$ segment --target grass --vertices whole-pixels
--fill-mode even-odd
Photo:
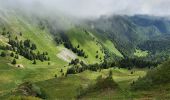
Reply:
[[[47,51],[49,55],[50,59],[50,65],[48,65],[48,61],[44,62],[37,61],[37,64],[35,65],[32,64],[32,61],[28,60],[21,56],[17,60],[17,64],[21,64],[25,67],[23,68],[17,68],[14,66],[13,66],[10,64],[13,58],[9,57],[3,57],[5,58],[0,57],[0,97],[7,96],[8,98],[8,94],[12,91],[20,84],[26,81],[36,82],[41,81],[47,80],[53,78],[56,73],[59,76],[61,76],[60,70],[62,69],[65,70],[65,68],[63,66],[67,64],[67,63],[60,59],[56,56],[59,51],[59,49],[57,48],[63,48],[62,46],[58,47],[57,47],[55,43],[52,38],[53,38],[48,31],[49,30],[42,30],[35,25],[36,24],[31,24],[25,19],[16,15],[17,16],[7,17],[6,18],[8,21],[6,27],[7,27],[9,31],[13,32],[12,34],[13,38],[16,36],[20,39],[24,40],[29,39],[34,43],[36,44],[38,49],[37,51],[44,52],[42,51]],[[3,42],[0,42],[0,45],[4,42],[7,43],[8,41],[2,36],[0,36],[0,41],[2,40]],[[22,32],[22,36],[19,35],[19,32]]]
[[[169,91],[165,91],[157,89],[154,90],[157,92],[131,92],[129,89],[131,83],[146,74],[146,69],[133,69],[133,75],[130,70],[116,68],[108,69],[103,70],[100,72],[85,71],[81,73],[73,75],[69,75],[66,77],[61,77],[62,73],[59,71],[62,69],[66,71],[67,67],[63,67],[68,64],[56,56],[60,51],[60,49],[65,47],[61,46],[57,47],[54,41],[52,36],[47,29],[42,30],[34,23],[30,23],[30,21],[21,16],[16,18],[17,14],[12,17],[6,17],[7,24],[9,30],[13,32],[13,37],[18,36],[19,39],[29,39],[37,45],[38,51],[42,52],[47,51],[51,60],[49,66],[47,62],[43,62],[37,61],[37,65],[32,65],[32,61],[30,61],[21,56],[18,58],[21,58],[17,60],[17,64],[22,64],[25,68],[19,68],[15,67],[10,64],[12,59],[11,57],[3,57],[5,58],[0,57],[0,97],[4,98],[21,99],[26,97],[10,97],[11,92],[12,92],[16,89],[18,85],[24,82],[29,81],[33,82],[43,90],[49,99],[75,99],[75,98],[79,92],[80,87],[86,87],[90,84],[95,83],[96,78],[101,75],[105,78],[108,74],[109,70],[112,70],[114,76],[112,76],[116,83],[118,83],[120,87],[120,90],[111,90],[99,91],[92,93],[87,94],[86,96],[82,97],[82,99],[89,99],[93,98],[100,99],[116,99],[114,100],[121,99],[142,98],[147,96],[151,96],[153,97],[159,94],[157,97],[159,100],[159,96],[167,94],[167,97],[170,97]],[[88,63],[99,63],[101,59],[96,59],[96,54],[104,60],[104,55],[102,52],[102,47],[96,38],[91,33],[87,32],[80,28],[74,28],[66,32],[71,41],[74,46],[80,45],[80,49],[83,49],[88,56],[88,58],[86,59],[79,57],[82,61],[83,60]],[[119,57],[123,57],[121,53],[115,48],[114,44],[111,43],[111,41],[107,41],[102,44],[110,51]],[[148,56],[148,51],[135,50],[137,51],[133,54],[139,57]],[[7,41],[5,37],[0,36],[0,45],[4,45]],[[25,99],[36,99],[38,98],[29,97]],[[23,36],[19,36],[19,32],[23,32]],[[170,87],[169,84],[166,84],[166,87]],[[59,77],[55,79],[55,74]],[[163,86],[159,86],[163,89]],[[170,88],[165,88],[166,90]]]
[[[135,53],[134,54],[135,56],[140,57],[144,57],[148,56],[148,51],[144,51],[136,49]]]
[[[115,46],[111,41],[107,40],[107,41],[104,42],[106,43],[103,43],[106,48],[117,56],[119,57],[123,57],[123,55],[117,50]]]
[[[15,18],[14,17],[10,20],[13,20],[13,23],[10,25],[13,31],[13,32],[17,33],[22,32],[23,34],[23,36],[19,38],[29,39],[34,43],[36,44],[39,51],[41,52],[45,51],[49,52],[49,57],[50,55],[51,61],[57,62],[54,64],[56,65],[61,65],[66,64],[66,63],[57,57],[56,54],[60,52],[59,51],[54,41],[53,42],[53,38],[51,34],[46,29],[42,30],[36,25],[29,24],[29,22],[25,21],[22,17],[18,18],[13,19]],[[59,62],[61,63],[56,63]]]
[[[58,48],[53,40],[53,38],[47,29],[42,30],[35,24],[30,23],[28,20],[20,16],[14,15],[16,16],[11,17],[7,17],[6,20],[8,20],[7,25],[7,26],[11,26],[6,30],[10,30],[14,39],[16,35],[19,39],[26,40],[24,39],[29,39],[34,43],[36,44],[38,49],[37,51],[44,52],[42,51],[46,51],[49,53],[50,61],[51,65],[48,65],[48,62],[43,62],[37,61],[37,64],[35,65],[32,64],[32,61],[30,61],[21,56],[19,58],[17,61],[17,64],[21,64],[25,67],[23,68],[17,68],[11,65],[10,64],[12,60],[12,58],[8,57],[4,58],[0,58],[0,78],[1,76],[0,83],[0,97],[8,97],[10,92],[14,90],[18,85],[26,81],[36,82],[48,80],[54,78],[54,77],[56,73],[59,78],[61,75],[60,71],[62,68],[65,72],[66,68],[64,67],[67,63],[60,59],[55,55],[60,52],[59,48],[63,48],[63,46],[59,46]],[[103,54],[100,49],[100,46],[95,43],[97,42],[93,40],[91,36],[86,36],[84,31],[83,33],[82,30],[78,29],[73,30],[69,31],[71,32],[73,36],[69,36],[75,46],[77,46],[80,42],[80,48],[82,48],[88,53],[89,57],[86,61],[89,63],[93,63],[98,62],[101,60],[95,58],[96,54],[96,51],[99,51],[98,55],[103,58]],[[68,81],[75,81],[75,77],[71,78],[71,76]],[[0,39],[4,42],[8,43],[1,37]],[[19,35],[20,32],[22,32],[22,36]],[[84,38],[85,36],[85,39],[81,39]],[[81,41],[84,40],[86,41]]]
[[[47,95],[48,99],[66,99],[70,98],[71,99],[75,99],[79,91],[80,86],[81,87],[85,88],[86,87],[90,84],[94,83],[95,82],[97,77],[101,75],[104,77],[106,77],[107,76],[110,69],[105,69],[107,70],[101,70],[103,71],[99,72],[86,71],[79,74],[72,75],[68,75],[68,77],[56,78],[44,81],[37,82],[36,85],[40,87]],[[131,71],[125,69],[121,69],[115,68],[116,69],[111,69],[113,72],[113,78],[122,88],[122,90],[128,88],[130,83],[134,80],[135,80],[140,76],[141,76],[145,75],[146,71],[144,70],[133,69],[135,70],[135,73],[133,74],[131,74]],[[90,96],[88,97],[93,98],[93,96],[99,96],[100,98],[100,95],[96,93],[89,94]],[[121,96],[122,92],[123,91],[118,90],[117,93],[118,96]],[[109,91],[105,93],[111,93],[115,91],[113,91],[109,92]],[[106,98],[109,95],[105,95]]]
[[[76,47],[79,45],[80,45],[80,49],[83,49],[88,57],[87,59],[83,59],[88,63],[92,64],[96,63],[100,63],[100,59],[99,58],[101,57],[103,61],[104,57],[104,54],[102,52],[102,48],[100,44],[98,43],[97,42],[97,41],[94,36],[90,35],[92,34],[88,32],[85,32],[83,29],[79,28],[74,28],[70,30],[69,30],[67,34],[73,45]],[[98,58],[96,58],[96,55],[98,55]],[[97,52],[98,50],[98,54]]]
[[[48,64],[44,62],[44,66],[42,63],[38,62],[39,63],[41,64],[33,65],[32,64],[24,65],[24,68],[17,68],[13,66],[11,66],[7,63],[11,63],[10,62],[9,58],[2,58],[1,56],[0,61],[1,61],[0,66],[0,78],[1,76],[0,83],[0,96],[2,96],[8,94],[12,91],[20,84],[27,81],[35,82],[47,80],[55,77],[54,76],[56,73],[59,76],[61,76],[60,70],[62,69],[60,68],[64,69],[63,67],[59,67],[55,65],[46,65]]]

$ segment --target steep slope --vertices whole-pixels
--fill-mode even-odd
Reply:
[[[7,33],[10,32],[10,34],[11,38],[15,40],[16,36],[19,41],[21,40],[25,40],[29,39],[32,43],[36,44],[37,50],[36,48],[35,52],[40,52],[40,53],[44,52],[48,52],[48,56],[50,57],[50,61],[46,61],[42,62],[38,60],[37,59],[36,64],[31,64],[34,62],[30,60],[29,60],[24,57],[20,55],[17,56],[20,56],[16,60],[17,65],[12,65],[11,63],[14,58],[10,56],[12,50],[6,50],[2,48],[0,48],[0,53],[4,52],[7,54],[6,57],[0,57],[0,63],[1,61],[0,68],[0,72],[1,70],[0,76],[1,78],[0,83],[0,96],[6,95],[6,94],[10,93],[10,91],[14,90],[17,86],[25,81],[30,81],[34,82],[42,80],[46,80],[51,78],[55,76],[54,75],[59,73],[62,67],[64,70],[63,66],[67,64],[66,62],[61,59],[58,58],[57,55],[60,51],[59,48],[65,48],[61,46],[57,47],[52,35],[51,35],[47,29],[43,29],[39,28],[38,21],[34,21],[34,17],[30,17],[22,15],[12,11],[8,12],[3,11],[5,12],[1,12],[0,23],[0,45],[3,47],[10,44],[8,44],[9,40],[9,37]],[[17,55],[15,52],[13,54]],[[2,33],[4,32],[5,34]]]
[[[169,99],[170,97],[170,75],[169,77],[170,71],[170,61],[167,61],[165,62],[156,68],[153,69],[147,72],[146,76],[142,78],[140,78],[135,82],[132,84],[132,90],[139,94],[140,96],[140,98],[157,99]]]
[[[71,21],[67,23],[66,19],[62,18],[59,22],[63,24],[56,27],[58,21],[55,22],[53,18],[39,16],[22,13],[18,11],[18,12],[11,10],[6,10],[2,9],[4,10],[0,10],[1,14],[0,15],[0,54],[5,52],[5,57],[0,57],[0,72],[1,70],[0,76],[1,78],[0,83],[0,96],[8,96],[10,92],[14,90],[20,84],[24,82],[29,81],[33,82],[42,81],[53,78],[55,76],[59,76],[57,77],[63,76],[67,68],[69,62],[73,59],[78,58],[89,64],[99,63],[103,61],[105,55],[104,52],[103,45],[100,41],[96,36],[89,32],[84,30],[83,28],[70,26]],[[32,51],[37,54],[40,53],[48,53],[47,56],[50,59],[47,61],[42,61],[33,59],[31,60],[22,55],[18,52],[21,48],[27,52],[28,50],[23,49],[23,47],[19,45],[18,47],[19,42],[29,40],[31,43],[36,45],[36,49]],[[60,35],[60,31],[64,31],[68,38],[75,48],[79,45],[79,49],[82,49],[88,57],[86,58],[77,56],[73,51],[64,47],[62,43],[58,45],[55,40],[56,37],[61,39]],[[105,46],[109,48],[111,52],[115,52],[122,57],[121,53],[117,50],[111,42],[106,42]],[[6,50],[6,46],[10,46],[13,45],[9,43],[9,40],[14,40],[16,42],[16,46],[13,49],[15,50],[7,49]],[[11,64],[14,60],[16,58],[16,64]],[[69,27],[64,27],[65,24]],[[68,55],[71,57],[67,59]],[[56,17],[59,19],[61,17]],[[74,55],[74,57],[71,56]]]
[[[163,52],[168,54],[169,49],[159,49],[157,53],[153,52],[154,50],[158,50],[157,49],[156,45],[160,45],[158,44],[154,45],[150,44],[152,45],[151,48],[145,48],[147,44],[146,45],[146,41],[147,43],[151,41],[152,43],[152,40],[161,42],[163,45],[165,42],[166,48],[169,48],[168,44],[168,41],[165,40],[169,39],[169,31],[170,23],[168,19],[166,18],[164,18],[152,16],[137,15],[135,16],[116,16],[106,17],[102,17],[96,20],[90,21],[87,22],[88,26],[89,26],[88,29],[94,32],[99,38],[103,39],[104,36],[106,40],[110,40],[121,53],[126,57],[134,57],[136,53],[135,54],[136,50],[141,50],[149,52],[148,58],[150,59],[152,58],[156,59],[159,58],[158,55],[162,55],[162,51]]]
[[[151,19],[151,17],[141,16],[121,16],[103,17],[96,20],[89,21],[85,20],[85,23],[81,23],[77,24],[63,16],[48,16],[34,15],[27,13],[21,13],[20,11],[8,10],[0,9],[0,53],[2,57],[0,57],[0,78],[0,97],[8,97],[11,91],[15,91],[15,90],[18,85],[28,81],[30,81],[39,85],[46,91],[49,96],[55,97],[55,95],[49,93],[51,88],[56,87],[54,91],[57,96],[62,98],[66,94],[58,94],[58,90],[64,93],[65,92],[72,98],[77,95],[77,89],[82,83],[81,81],[87,85],[87,83],[93,82],[95,78],[99,75],[105,75],[105,72],[88,73],[84,75],[80,74],[73,75],[66,77],[66,72],[69,67],[69,62],[73,59],[77,58],[81,61],[88,65],[89,64],[101,63],[104,61],[115,61],[123,58],[132,57],[136,55],[143,55],[147,57],[151,60],[155,59],[154,55],[161,59],[160,61],[165,60],[169,57],[170,46],[169,41],[170,23],[167,19],[157,18]],[[113,69],[117,75],[113,76],[118,83],[120,82],[120,85],[127,82],[128,83],[123,85],[129,84],[132,80],[136,80],[138,76],[140,76],[140,72],[136,74],[132,75],[129,71],[126,70],[126,74],[122,74],[121,70]],[[67,87],[74,92],[69,94]],[[123,79],[119,79],[120,74]],[[56,81],[61,81],[57,84]],[[57,79],[52,79],[55,77]],[[48,84],[46,89],[46,84]],[[76,86],[77,88],[72,87]],[[128,77],[130,76],[134,78]],[[166,76],[168,79],[170,78]]]
[[[145,77],[144,78],[140,78],[133,86],[134,89],[138,89],[141,90],[139,89],[143,90],[141,89],[145,90],[152,89],[156,86],[160,86],[162,83],[162,85],[165,84],[169,84],[170,80],[170,75],[169,77],[170,71],[170,61],[166,61],[168,62],[165,62],[161,65],[156,68],[153,69],[149,71]]]

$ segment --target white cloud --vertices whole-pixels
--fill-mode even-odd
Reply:
[[[2,5],[8,5],[15,7],[20,7],[21,9],[25,9],[24,8],[28,10],[37,11],[41,12],[42,11],[45,9],[52,12],[53,13],[58,11],[75,16],[83,17],[98,16],[102,15],[119,14],[133,15],[136,14],[145,14],[165,16],[170,15],[170,0],[1,0],[0,3]],[[40,8],[43,7],[44,9]]]

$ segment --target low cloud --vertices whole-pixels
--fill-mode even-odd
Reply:
[[[0,2],[0,6],[3,7],[10,8],[14,9],[15,8],[28,11],[28,12],[43,13],[48,12],[49,14],[58,13],[58,12],[73,16],[80,17],[98,17],[102,15],[110,15],[114,14],[118,15],[122,14],[123,15],[145,14],[159,16],[169,16],[170,14],[170,1],[168,0],[1,0]]]

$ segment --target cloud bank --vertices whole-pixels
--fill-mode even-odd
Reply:
[[[29,11],[32,12],[47,12],[52,14],[54,13],[61,12],[72,16],[81,17],[98,17],[102,15],[110,15],[114,14],[119,15],[128,15],[143,14],[159,16],[169,16],[170,14],[170,0],[1,0],[0,3],[0,7],[12,8],[12,9],[16,8]]]

